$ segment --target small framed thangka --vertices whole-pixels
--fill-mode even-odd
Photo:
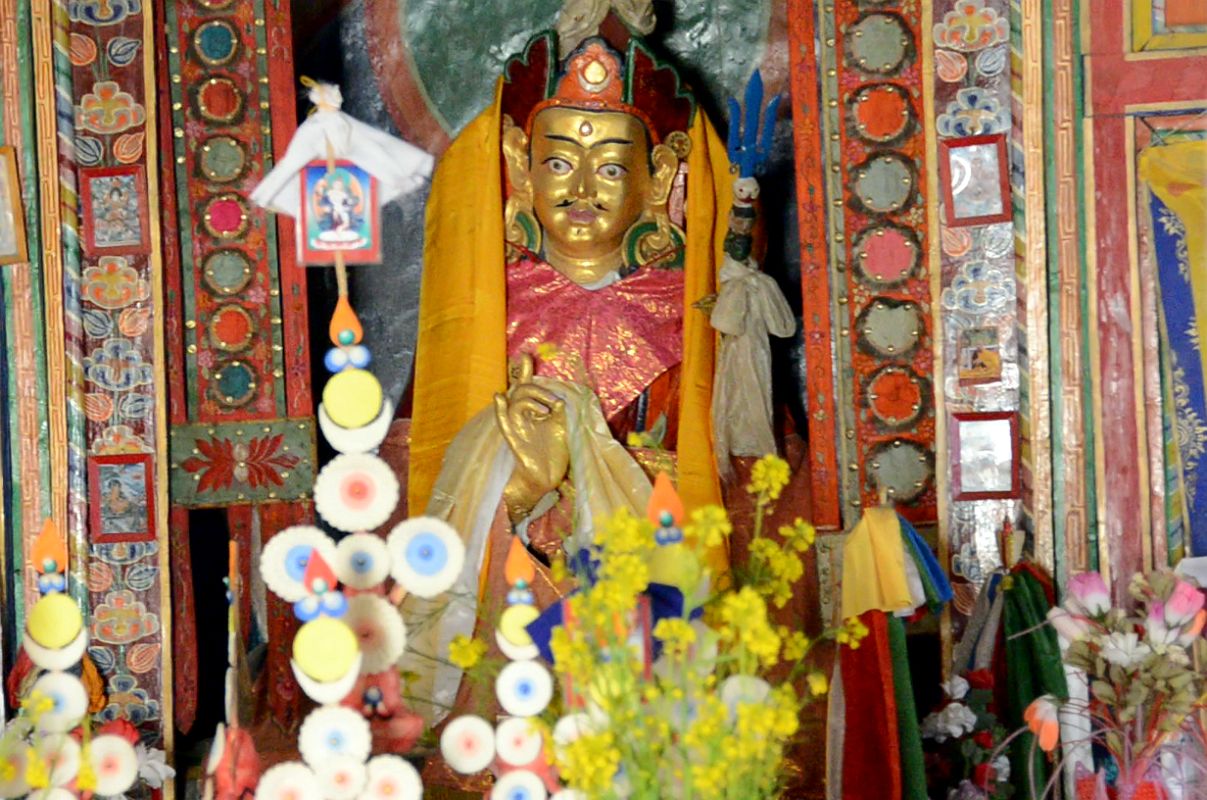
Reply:
[[[27,262],[28,256],[21,189],[17,168],[15,147],[3,145],[0,149],[0,265]]]
[[[303,262],[312,265],[328,265],[334,263],[336,254],[341,253],[346,264],[380,263],[381,257],[380,225],[377,180],[361,167],[348,161],[337,161],[332,170],[326,161],[316,160],[306,165],[302,170],[300,213],[298,233],[300,239],[299,248]]]
[[[958,353],[958,377],[960,385],[973,385],[995,383],[1001,381],[1002,367],[998,329],[994,327],[981,327],[962,330],[959,335]]]
[[[147,453],[92,456],[89,460],[89,493],[91,540],[95,543],[146,541],[155,539],[155,501],[153,487],[154,460],[152,455]]]
[[[1012,217],[1008,160],[1005,134],[992,134],[939,141],[939,165],[946,224],[951,228],[1011,221]]]
[[[1020,497],[1018,412],[966,412],[953,414],[952,479],[953,499],[958,500],[1007,499]]]
[[[149,232],[145,174],[142,165],[80,169],[80,193],[82,205],[81,226],[84,252],[92,256],[116,255],[145,253],[149,251]]]

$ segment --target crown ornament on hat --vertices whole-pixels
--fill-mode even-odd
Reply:
[[[557,58],[557,32],[547,30],[531,39],[522,53],[509,60],[505,66],[501,111],[530,134],[534,117],[547,107],[566,107],[597,111],[615,111],[633,115],[643,121],[653,144],[667,143],[674,133],[686,133],[694,119],[695,102],[673,67],[659,60],[644,42],[617,17],[610,14],[600,30],[600,35],[584,39],[561,62]]]

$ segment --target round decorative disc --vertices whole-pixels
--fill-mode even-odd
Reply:
[[[213,374],[211,380],[211,390],[220,404],[229,407],[236,407],[246,404],[255,396],[257,385],[256,374],[250,366],[240,361],[231,361],[218,368]]]
[[[382,408],[383,392],[380,382],[372,373],[362,369],[348,368],[332,376],[323,389],[322,404],[331,421],[342,428],[355,429],[368,425],[377,418]]]
[[[933,474],[933,455],[921,445],[908,439],[895,439],[876,446],[869,452],[866,462],[867,477],[870,486],[884,488],[891,491],[891,499],[896,502],[910,502],[923,494]]]
[[[862,279],[875,286],[882,287],[899,285],[909,278],[920,261],[921,249],[914,233],[907,228],[890,225],[884,225],[867,229],[856,238],[853,250],[856,267]]]
[[[324,706],[312,711],[302,723],[298,737],[299,752],[306,764],[314,769],[333,758],[348,757],[362,764],[367,759],[371,751],[372,739],[368,721],[356,710],[342,706]]]
[[[302,625],[295,636],[292,645],[292,660],[304,674],[316,681],[324,683],[334,682],[347,675],[355,665],[359,668],[359,641],[354,631],[344,621],[327,616],[321,616]]]
[[[204,63],[210,66],[222,66],[232,61],[238,50],[238,36],[234,27],[225,20],[211,20],[199,26],[194,32],[192,41],[198,58]]]
[[[244,98],[242,92],[232,79],[224,77],[212,77],[198,87],[195,94],[197,109],[201,116],[209,122],[221,124],[230,123],[237,119],[243,110]]]
[[[897,139],[908,131],[913,117],[912,107],[905,91],[894,84],[875,84],[862,87],[854,95],[851,113],[854,125],[860,136],[869,142],[884,143]]]
[[[367,764],[368,778],[365,789],[360,796],[364,800],[420,800],[423,794],[422,780],[417,770],[401,757],[391,754],[384,754],[373,757]]]
[[[889,214],[901,211],[908,206],[914,194],[915,186],[914,171],[902,156],[892,153],[879,153],[855,169],[853,175],[852,190],[865,209],[873,213]]]
[[[387,521],[397,505],[399,497],[399,486],[397,478],[388,464],[376,456],[369,454],[341,454],[330,461],[321,470],[315,482],[314,495],[316,510],[331,526],[347,532],[371,531]]]
[[[249,224],[249,214],[243,198],[236,194],[230,193],[211,198],[203,207],[202,220],[207,232],[212,236],[225,239],[237,238],[245,233]]]
[[[230,136],[212,136],[201,145],[199,153],[199,169],[207,179],[214,182],[223,183],[235,180],[242,175],[246,164],[246,154],[241,144]]]
[[[856,321],[858,333],[858,343],[867,353],[883,358],[900,358],[908,356],[918,344],[925,329],[924,318],[920,308],[915,303],[882,297],[874,299],[859,315]]]
[[[252,276],[252,268],[246,256],[238,250],[232,249],[213,250],[203,261],[203,273],[206,285],[217,294],[228,295],[237,293],[246,287]]]
[[[244,349],[250,344],[255,332],[255,325],[249,314],[240,305],[228,304],[218,308],[210,319],[209,333],[212,344],[218,349],[228,352],[236,352]]]
[[[200,5],[209,10],[220,10],[228,7],[232,4],[233,0],[196,0]]]
[[[928,402],[928,393],[925,381],[907,367],[888,365],[875,372],[866,382],[865,397],[869,410],[876,419],[888,429],[897,430],[910,427],[921,417]]]
[[[455,718],[449,722],[442,733],[440,741],[441,752],[449,766],[456,771],[463,774],[472,774],[487,768],[495,759],[495,732],[490,723],[480,717],[472,715],[465,715]]]
[[[852,65],[867,73],[890,74],[897,72],[910,55],[913,45],[913,36],[906,24],[898,15],[885,13],[871,13],[863,17],[848,28],[846,35],[849,59]]]

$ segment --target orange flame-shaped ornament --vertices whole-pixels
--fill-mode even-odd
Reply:
[[[34,540],[31,554],[34,567],[40,574],[61,573],[66,572],[68,558],[66,542],[57,526],[51,518],[46,518],[42,530]]]
[[[329,326],[329,335],[332,343],[338,346],[348,346],[360,343],[363,337],[363,329],[358,318],[346,296],[341,296],[332,315]]]
[[[518,536],[513,536],[505,563],[504,572],[505,578],[509,586],[516,586],[520,581],[524,581],[527,585],[531,585],[535,576],[535,570],[524,545]]]
[[[664,472],[660,472],[656,477],[653,489],[647,507],[647,518],[655,525],[666,528],[679,525],[684,515],[684,506],[668,475]]]

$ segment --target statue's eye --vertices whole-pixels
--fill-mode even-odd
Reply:
[[[622,165],[614,163],[607,163],[598,168],[597,173],[602,177],[609,180],[617,180],[621,178],[627,173],[627,169]]]
[[[572,171],[573,167],[567,160],[556,157],[551,157],[544,162],[545,166],[556,175],[567,175]]]

